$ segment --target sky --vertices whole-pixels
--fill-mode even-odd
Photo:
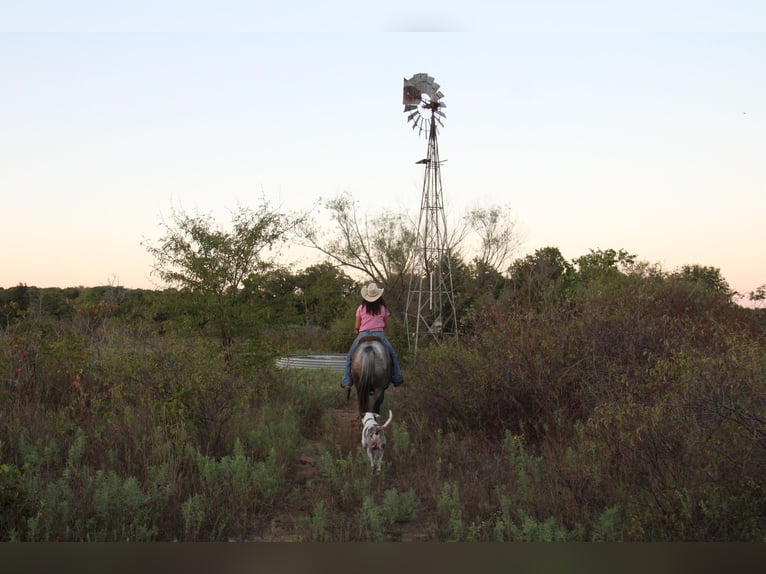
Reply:
[[[608,2],[604,0],[473,1],[428,3],[298,2],[107,1],[0,0],[0,288],[22,284],[41,287],[116,285],[132,288],[160,288],[146,244],[162,237],[161,223],[174,209],[211,215],[224,227],[237,206],[257,207],[263,199],[285,210],[311,209],[318,201],[347,192],[370,217],[384,210],[418,212],[420,201],[427,141],[412,131],[402,110],[402,80],[424,71],[440,83],[447,119],[438,137],[445,207],[450,223],[475,207],[509,206],[522,242],[518,257],[552,245],[569,260],[599,249],[623,249],[669,272],[684,265],[716,266],[732,288],[745,294],[766,283],[763,222],[766,211],[766,3],[759,0]],[[285,261],[299,268],[316,262],[316,253],[290,249]]]

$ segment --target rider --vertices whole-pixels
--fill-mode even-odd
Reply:
[[[361,288],[362,303],[358,307],[355,314],[355,328],[357,335],[348,352],[345,365],[345,372],[341,382],[341,388],[350,388],[352,384],[350,376],[351,364],[351,358],[362,337],[371,335],[377,337],[389,350],[392,360],[392,369],[391,382],[396,386],[402,384],[403,378],[396,353],[391,344],[384,334],[390,313],[382,297],[384,290],[372,282]]]

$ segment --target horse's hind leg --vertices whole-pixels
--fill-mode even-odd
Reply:
[[[366,411],[368,413],[369,397],[369,393],[365,390],[361,389],[357,384],[357,400],[358,404],[359,416],[362,417]]]
[[[382,403],[384,399],[384,389],[378,387],[375,391],[373,407],[373,412],[380,415],[380,410]]]

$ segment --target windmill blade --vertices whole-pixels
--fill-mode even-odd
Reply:
[[[422,98],[422,90],[416,86],[410,85],[405,85],[403,88],[403,105],[415,105],[419,104]]]
[[[404,111],[407,116],[407,121],[412,123],[413,131],[417,129],[419,135],[435,133],[438,126],[444,127],[442,119],[446,118],[446,114],[441,110],[447,106],[441,101],[444,95],[440,90],[440,86],[429,73],[415,73],[411,78],[403,80],[403,99]],[[430,110],[430,114],[425,113]]]

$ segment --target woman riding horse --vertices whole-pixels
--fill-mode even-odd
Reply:
[[[355,328],[357,335],[350,348],[346,358],[345,372],[341,382],[341,388],[350,388],[352,384],[351,377],[351,362],[352,356],[362,338],[372,336],[380,340],[388,350],[392,359],[391,380],[395,387],[403,383],[403,378],[396,352],[384,333],[390,313],[382,297],[384,290],[373,282],[361,288],[361,295],[363,300],[356,310],[355,317]]]

